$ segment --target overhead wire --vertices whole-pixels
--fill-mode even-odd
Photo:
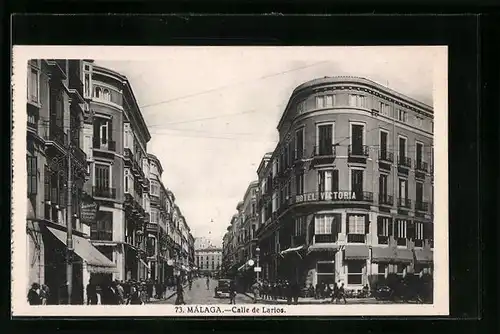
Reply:
[[[231,88],[243,84],[256,81],[263,80],[280,75],[282,75],[312,67],[322,64],[330,62],[331,61],[321,61],[308,65],[291,69],[289,70],[279,72],[266,75],[256,78],[242,81],[210,89],[195,93],[189,94],[166,100],[161,101],[154,103],[146,104],[139,107],[143,109],[176,101],[194,97],[207,94],[226,89]]]

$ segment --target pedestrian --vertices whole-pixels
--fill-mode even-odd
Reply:
[[[41,285],[40,294],[42,305],[47,305],[50,297],[50,291],[48,286],[44,284]]]
[[[118,303],[116,303],[121,305],[125,303],[125,295],[123,285],[118,282],[116,282],[116,291]]]
[[[257,303],[258,297],[259,299],[260,289],[260,284],[258,280],[256,280],[254,284],[251,287],[253,293],[254,299],[254,303]]]
[[[137,285],[135,284],[131,286],[130,290],[130,294],[127,304],[136,305],[141,305],[142,303],[142,301],[140,295],[140,291]]]
[[[331,301],[331,303],[336,303],[339,299],[339,286],[336,284],[334,284],[333,289]]]
[[[289,281],[287,279],[285,282],[285,295],[287,300],[287,304],[290,305],[292,304],[292,287]]]
[[[59,286],[58,297],[58,303],[59,305],[63,305],[68,304],[69,299],[68,296],[68,284],[66,280],[62,285]]]
[[[291,289],[292,291],[293,304],[296,305],[298,304],[298,300],[300,295],[300,286],[298,282],[296,280],[292,285]]]
[[[86,287],[87,299],[87,305],[97,305],[98,300],[97,295],[97,288],[92,279],[90,279],[89,282]]]
[[[230,301],[229,304],[236,304],[235,300],[236,294],[236,289],[235,284],[233,280],[231,280],[229,288]]]
[[[346,301],[345,294],[345,290],[344,283],[342,282],[340,287],[339,290],[339,299],[343,299],[345,305],[347,303]]]
[[[210,288],[210,279],[208,275],[207,275],[206,280],[206,282],[207,290],[211,289]]]
[[[177,297],[175,303],[175,305],[178,305],[185,304],[184,297],[184,290],[181,279],[179,277],[177,284],[177,291],[176,289]]]
[[[28,293],[27,298],[30,305],[41,305],[42,303],[42,301],[40,297],[40,285],[37,283],[33,283]]]

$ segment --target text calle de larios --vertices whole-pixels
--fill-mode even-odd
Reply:
[[[193,314],[206,315],[215,314],[213,315],[222,314],[242,315],[245,314],[257,315],[286,314],[285,309],[282,307],[270,306],[272,307],[264,306],[256,306],[252,307],[244,306],[235,306],[224,308],[226,307],[214,306],[175,306],[175,314]]]

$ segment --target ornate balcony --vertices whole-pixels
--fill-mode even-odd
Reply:
[[[94,197],[98,197],[110,199],[116,199],[116,190],[115,188],[111,188],[95,187],[94,185],[93,190],[93,195]]]
[[[314,243],[336,243],[338,239],[338,235],[336,234],[315,234],[314,237]]]
[[[336,156],[336,148],[335,144],[330,146],[314,146],[313,155],[313,159],[311,163],[313,167],[317,165],[326,165],[333,164],[335,160]]]
[[[409,169],[411,168],[411,158],[403,156],[399,156],[398,159],[398,167],[401,167]]]
[[[379,205],[382,205],[391,206],[394,204],[393,197],[393,196],[381,193],[380,195],[379,193]]]
[[[66,133],[64,132],[62,128],[54,125],[50,126],[48,121],[45,123],[43,129],[44,127],[43,137],[48,143],[46,144],[56,143],[61,149],[65,150],[68,144],[68,137]]]
[[[97,140],[94,140],[93,144],[93,148],[96,149],[105,150],[113,152],[116,152],[116,142],[112,140],[108,140],[106,144],[104,144]]]
[[[361,163],[366,163],[366,161],[369,155],[369,147],[366,145],[349,145],[348,148],[348,162]]]
[[[418,171],[422,172],[427,173],[429,169],[428,168],[428,163],[422,161],[418,161],[418,159],[415,164],[415,170]]]
[[[411,200],[406,198],[398,198],[398,207],[406,209],[410,209],[411,207]]]
[[[416,201],[415,204],[415,210],[423,212],[429,212],[429,203],[424,201]]]

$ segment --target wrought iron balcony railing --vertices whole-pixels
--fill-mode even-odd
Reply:
[[[399,156],[398,159],[398,164],[400,167],[411,168],[411,158],[404,156]]]
[[[411,200],[406,198],[399,198],[398,201],[398,207],[407,208],[411,208]]]
[[[93,189],[93,196],[98,197],[113,199],[116,199],[116,189],[114,188],[110,188],[98,187],[94,186]]]
[[[429,210],[429,203],[424,201],[416,201],[415,204],[415,210],[426,212],[430,211]]]
[[[101,142],[98,140],[94,140],[93,144],[93,148],[96,149],[106,150],[109,151],[116,152],[116,142],[112,140],[108,140],[105,144]]]
[[[366,145],[349,145],[348,150],[348,156],[351,157],[365,157],[365,158],[369,156],[369,147]]]
[[[428,164],[427,162],[419,161],[417,160],[415,164],[415,168],[417,171],[426,172],[424,173],[428,172]]]
[[[381,150],[380,152],[379,150],[379,160],[382,161],[392,163],[394,162],[394,156],[393,152],[389,152],[385,150]]]
[[[334,234],[315,234],[314,237],[314,243],[336,243],[338,239],[338,235]]]
[[[394,202],[393,200],[393,196],[381,193],[380,195],[379,193],[379,204],[382,205],[388,205],[392,206]]]

